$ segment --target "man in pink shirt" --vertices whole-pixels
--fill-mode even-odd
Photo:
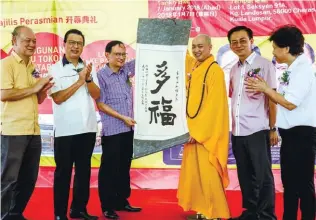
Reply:
[[[275,203],[274,181],[271,166],[271,155],[270,146],[277,145],[278,137],[275,126],[276,116],[276,105],[270,101],[264,94],[260,93],[251,94],[246,92],[244,82],[246,77],[251,77],[260,76],[266,80],[271,88],[276,88],[276,78],[274,66],[271,62],[252,51],[253,38],[253,34],[252,30],[244,26],[236,26],[228,32],[228,38],[232,51],[238,56],[239,60],[232,68],[230,74],[230,83],[229,94],[231,98],[232,120],[232,146],[237,165],[238,177],[242,193],[244,210],[241,216],[235,219],[246,220],[276,220],[274,209]]]

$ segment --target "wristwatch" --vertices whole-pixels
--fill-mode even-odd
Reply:
[[[87,78],[85,81],[87,83],[89,83],[93,81],[93,77],[91,75],[88,80]]]
[[[276,131],[276,127],[272,127],[271,129],[270,127],[270,131],[276,132],[274,131]]]

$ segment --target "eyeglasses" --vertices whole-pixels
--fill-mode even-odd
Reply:
[[[113,53],[115,57],[116,55],[117,58],[120,57],[126,58],[127,54],[128,53]]]
[[[67,41],[67,42],[71,47],[72,45],[72,47],[77,45],[79,47],[83,47],[83,42],[77,41]]]
[[[246,45],[248,42],[248,40],[247,39],[243,39],[239,41],[233,41],[231,42],[231,46],[235,47],[239,45],[238,44],[242,45]]]

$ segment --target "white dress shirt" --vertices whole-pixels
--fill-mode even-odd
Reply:
[[[55,131],[55,137],[67,136],[80,134],[85,133],[93,132],[97,132],[97,123],[96,112],[94,103],[93,99],[90,95],[86,84],[84,84],[67,100],[59,105],[53,102],[54,125]],[[50,92],[52,94],[57,92],[68,88],[72,85],[79,79],[79,75],[76,70],[83,68],[85,66],[80,61],[76,67],[71,63],[67,62],[64,58],[52,66],[49,72],[53,77],[55,83]],[[99,86],[98,80],[96,74],[94,67],[91,73],[94,81],[97,86]]]
[[[294,62],[289,66],[288,70],[289,77],[289,81],[288,85],[284,85],[280,84],[278,91],[283,93],[286,100],[293,104],[297,106],[294,110],[289,110],[285,108],[280,105],[277,105],[278,109],[277,114],[277,120],[276,125],[281,128],[288,129],[297,126],[309,126],[316,127],[316,82],[315,71],[309,61],[306,55],[302,54],[296,58]]]

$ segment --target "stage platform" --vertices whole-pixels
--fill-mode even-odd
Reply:
[[[154,190],[161,189],[177,189],[178,183],[179,173],[179,169],[131,169],[131,185],[132,189],[150,189]],[[53,187],[54,167],[41,167],[39,173],[38,181],[37,182],[36,187]],[[236,191],[234,190],[240,191],[237,175],[237,169],[229,169],[230,184],[227,190]],[[276,187],[276,192],[283,192],[283,189],[281,181],[280,173],[280,169],[273,169],[273,171]],[[98,169],[93,167],[91,175],[91,188],[97,188]]]
[[[179,169],[131,169],[131,178],[132,194],[130,198],[131,205],[140,206],[144,209],[141,213],[134,213],[118,212],[121,220],[185,220],[188,215],[193,214],[192,212],[185,212],[178,206],[176,197],[179,173]],[[39,176],[34,193],[25,212],[25,216],[30,220],[54,220],[53,205],[53,184],[54,168],[48,168],[42,167],[39,172]],[[235,169],[230,169],[229,174],[231,181],[229,186],[226,191],[228,201],[232,216],[237,216],[242,212],[241,203],[241,194],[237,177],[237,173]],[[88,207],[89,213],[99,216],[99,220],[104,220],[100,206],[97,188],[97,181],[98,169],[92,169],[90,197]],[[280,178],[280,170],[273,170],[276,186],[276,214],[279,220],[282,220],[283,205],[282,190],[282,186]],[[70,196],[73,194],[70,191]]]

